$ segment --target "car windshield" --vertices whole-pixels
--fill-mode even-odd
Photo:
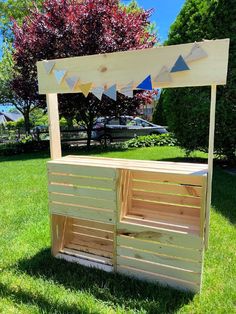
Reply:
[[[136,125],[138,126],[147,127],[151,127],[152,125],[146,121],[139,119],[135,119]]]

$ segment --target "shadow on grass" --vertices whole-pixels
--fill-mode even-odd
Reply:
[[[144,310],[148,313],[172,313],[176,311],[185,304],[189,303],[194,298],[192,294],[175,290],[170,288],[144,282],[117,274],[113,273],[107,273],[103,271],[89,268],[76,264],[66,262],[52,257],[49,249],[44,249],[30,259],[21,260],[17,265],[18,270],[36,278],[42,277],[46,279],[62,285],[69,290],[79,291],[83,291],[90,294],[114,308],[119,305],[127,309],[136,310]],[[56,304],[48,304],[40,298],[34,301],[48,310],[57,306]],[[79,313],[69,306],[63,305],[63,309],[58,308],[58,310],[67,313]],[[22,300],[25,296],[20,295],[18,300],[26,303],[31,302],[29,296]]]
[[[234,175],[229,174],[224,171],[219,167],[214,167],[213,178],[212,202],[212,205],[217,212],[219,212],[227,218],[232,224],[236,224],[236,176]]]

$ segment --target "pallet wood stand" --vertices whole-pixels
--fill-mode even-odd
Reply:
[[[45,61],[37,62],[40,94],[47,94],[47,98],[50,127],[50,144],[52,161],[48,161],[49,198],[52,238],[52,252],[54,256],[77,262],[86,266],[97,267],[107,271],[115,271],[147,280],[154,281],[177,288],[198,292],[201,288],[204,249],[208,244],[213,152],[214,148],[214,126],[216,95],[216,85],[226,84],[229,42],[227,39],[190,44],[102,55],[53,60],[45,65]],[[208,164],[199,164],[145,161],[75,156],[61,157],[61,150],[57,93],[81,92],[82,88],[74,84],[72,89],[63,81],[76,75],[75,71],[78,67],[79,78],[84,82],[93,81],[94,87],[109,86],[115,81],[121,89],[128,81],[132,81],[134,85],[149,73],[153,76],[159,72],[158,78],[162,78],[162,82],[154,82],[154,87],[212,86]],[[173,74],[169,73],[167,81],[163,83],[163,67],[167,69],[165,62],[169,60],[173,64],[180,53],[189,62],[191,71],[181,71],[178,64],[173,67]],[[56,81],[51,71],[61,72],[62,79]],[[161,63],[154,69],[155,60]],[[139,70],[134,66],[139,63]],[[104,73],[102,69],[109,69]]]

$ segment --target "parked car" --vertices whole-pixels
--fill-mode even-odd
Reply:
[[[154,124],[143,119],[138,117],[133,118],[132,116],[122,116],[118,118],[113,117],[111,118],[101,117],[97,119],[94,125],[92,135],[92,139],[99,141],[102,145],[109,144],[115,140],[124,140],[143,135],[159,134],[168,133],[168,131],[163,127],[159,125]]]

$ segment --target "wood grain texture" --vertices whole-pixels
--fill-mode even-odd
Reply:
[[[73,77],[77,75],[80,77],[80,82],[93,82],[93,88],[100,86],[107,87],[113,84],[117,84],[119,90],[130,82],[134,82],[134,88],[149,75],[155,78],[163,66],[172,67],[181,53],[185,58],[193,48],[193,43],[170,46],[165,46],[147,49],[96,55],[61,59],[57,59],[54,68],[57,71],[66,70],[67,74],[66,78],[62,82],[59,87],[52,73],[48,74],[44,66],[42,61],[37,63],[39,88],[39,94],[56,93],[72,93],[66,82],[67,77]],[[206,52],[208,57],[191,63],[190,67],[191,71],[178,72],[171,74],[172,80],[166,83],[158,83],[153,81],[153,88],[159,87],[164,88],[190,86],[208,86],[213,84],[220,85],[226,84],[228,60],[229,43],[229,39],[223,39],[221,40],[205,41],[198,43]],[[74,92],[81,92],[79,86],[72,91]],[[100,71],[106,67],[107,71]]]

